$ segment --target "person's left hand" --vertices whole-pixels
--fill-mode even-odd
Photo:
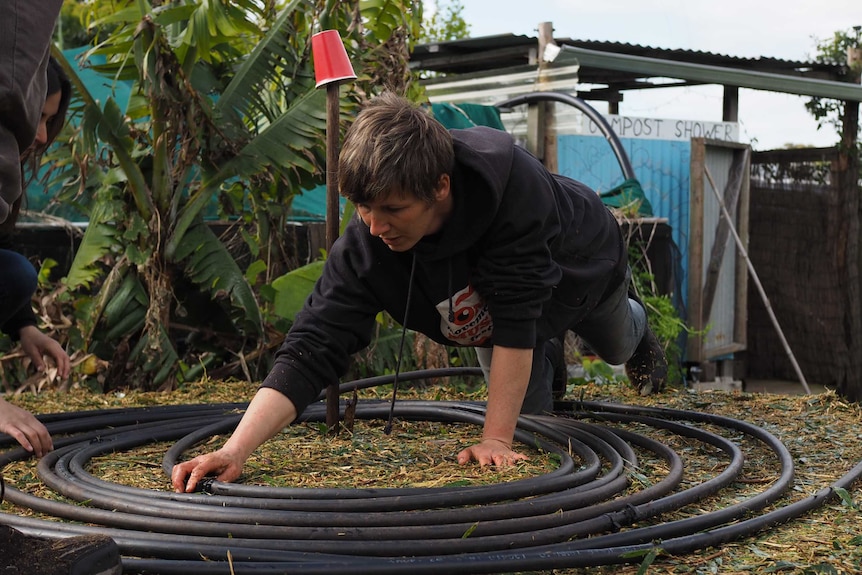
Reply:
[[[494,465],[497,467],[506,467],[514,464],[520,460],[527,460],[528,457],[512,450],[511,445],[501,440],[495,439],[484,439],[479,443],[463,450],[458,454],[457,459],[459,464],[464,465],[473,460],[477,461],[480,466]]]
[[[58,377],[64,380],[68,378],[70,370],[70,359],[67,353],[57,341],[43,333],[35,326],[30,325],[20,329],[19,338],[23,350],[31,360],[39,372],[45,372],[44,354],[51,357],[56,365]]]

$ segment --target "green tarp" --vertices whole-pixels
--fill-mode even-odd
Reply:
[[[460,104],[436,103],[431,106],[434,117],[449,129],[459,129],[477,126],[487,126],[505,131],[500,115],[499,109],[493,106],[464,103]]]
[[[605,205],[616,208],[636,208],[638,216],[647,217],[653,217],[653,212],[652,207],[645,195],[641,185],[637,179],[628,179],[617,186],[599,195]]]

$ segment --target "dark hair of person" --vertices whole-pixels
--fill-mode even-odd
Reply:
[[[61,95],[60,101],[57,113],[48,121],[47,128],[47,141],[49,146],[55,140],[64,126],[72,94],[72,84],[59,63],[52,56],[49,60],[47,71],[47,85],[46,96],[60,91]]]
[[[426,111],[406,99],[388,91],[367,102],[347,131],[340,153],[338,171],[339,193],[355,204],[363,204],[386,197],[390,194],[412,195],[425,202],[432,203],[442,175],[451,174],[454,164],[454,151],[452,138],[447,129]]]
[[[54,58],[50,56],[46,72],[47,80],[46,98],[57,93],[61,95],[57,113],[47,120],[47,141],[45,145],[35,147],[27,151],[22,158],[22,163],[30,162],[34,159],[37,161],[45,151],[55,140],[64,126],[72,92],[71,83],[60,65]]]
[[[26,196],[26,188],[35,178],[39,168],[40,160],[45,151],[55,140],[64,126],[72,94],[72,85],[59,63],[54,58],[50,56],[46,72],[47,79],[46,98],[57,93],[61,95],[57,113],[47,120],[46,128],[47,144],[32,147],[24,152],[21,157],[22,182],[23,192],[11,206],[9,214],[1,226],[4,232],[8,233],[10,228],[16,223],[22,204]]]

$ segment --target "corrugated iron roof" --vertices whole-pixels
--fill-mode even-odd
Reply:
[[[650,57],[658,57],[658,55],[672,55],[684,60],[696,61],[702,63],[709,63],[730,62],[758,64],[764,63],[787,68],[806,67],[814,65],[810,62],[790,60],[766,57],[750,58],[704,51],[667,48],[619,42],[586,40],[566,38],[554,40],[559,44],[572,45],[588,49],[605,51]]]
[[[578,78],[582,78],[580,71],[585,69],[605,71],[615,71],[619,74],[654,79],[668,78],[690,84],[713,84],[783,93],[861,102],[862,98],[862,87],[857,82],[828,80],[808,75],[777,73],[763,69],[749,69],[738,66],[716,65],[650,57],[595,50],[564,44],[557,59],[565,55],[580,63]]]
[[[490,36],[416,45],[411,56],[411,68],[433,72],[463,74],[535,63],[538,44],[537,38],[522,35],[503,34]],[[693,50],[671,49],[617,42],[554,38],[557,44],[616,54],[636,56],[702,65],[717,66],[749,71],[834,81],[842,81],[847,71],[845,66],[764,57],[748,58]],[[642,81],[649,77],[640,74],[606,70],[585,66],[580,70],[580,82],[588,84],[607,84],[611,90],[635,89],[650,86]]]

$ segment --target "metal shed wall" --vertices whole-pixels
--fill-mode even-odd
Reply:
[[[621,138],[622,145],[631,161],[632,166],[656,217],[667,218],[672,230],[672,237],[680,251],[682,259],[682,283],[680,296],[684,303],[688,292],[687,280],[688,272],[687,268],[689,239],[689,200],[691,145],[686,141],[674,141]],[[559,172],[582,182],[601,193],[621,183],[624,179],[619,164],[608,143],[602,136],[563,135],[558,137],[558,152]]]

